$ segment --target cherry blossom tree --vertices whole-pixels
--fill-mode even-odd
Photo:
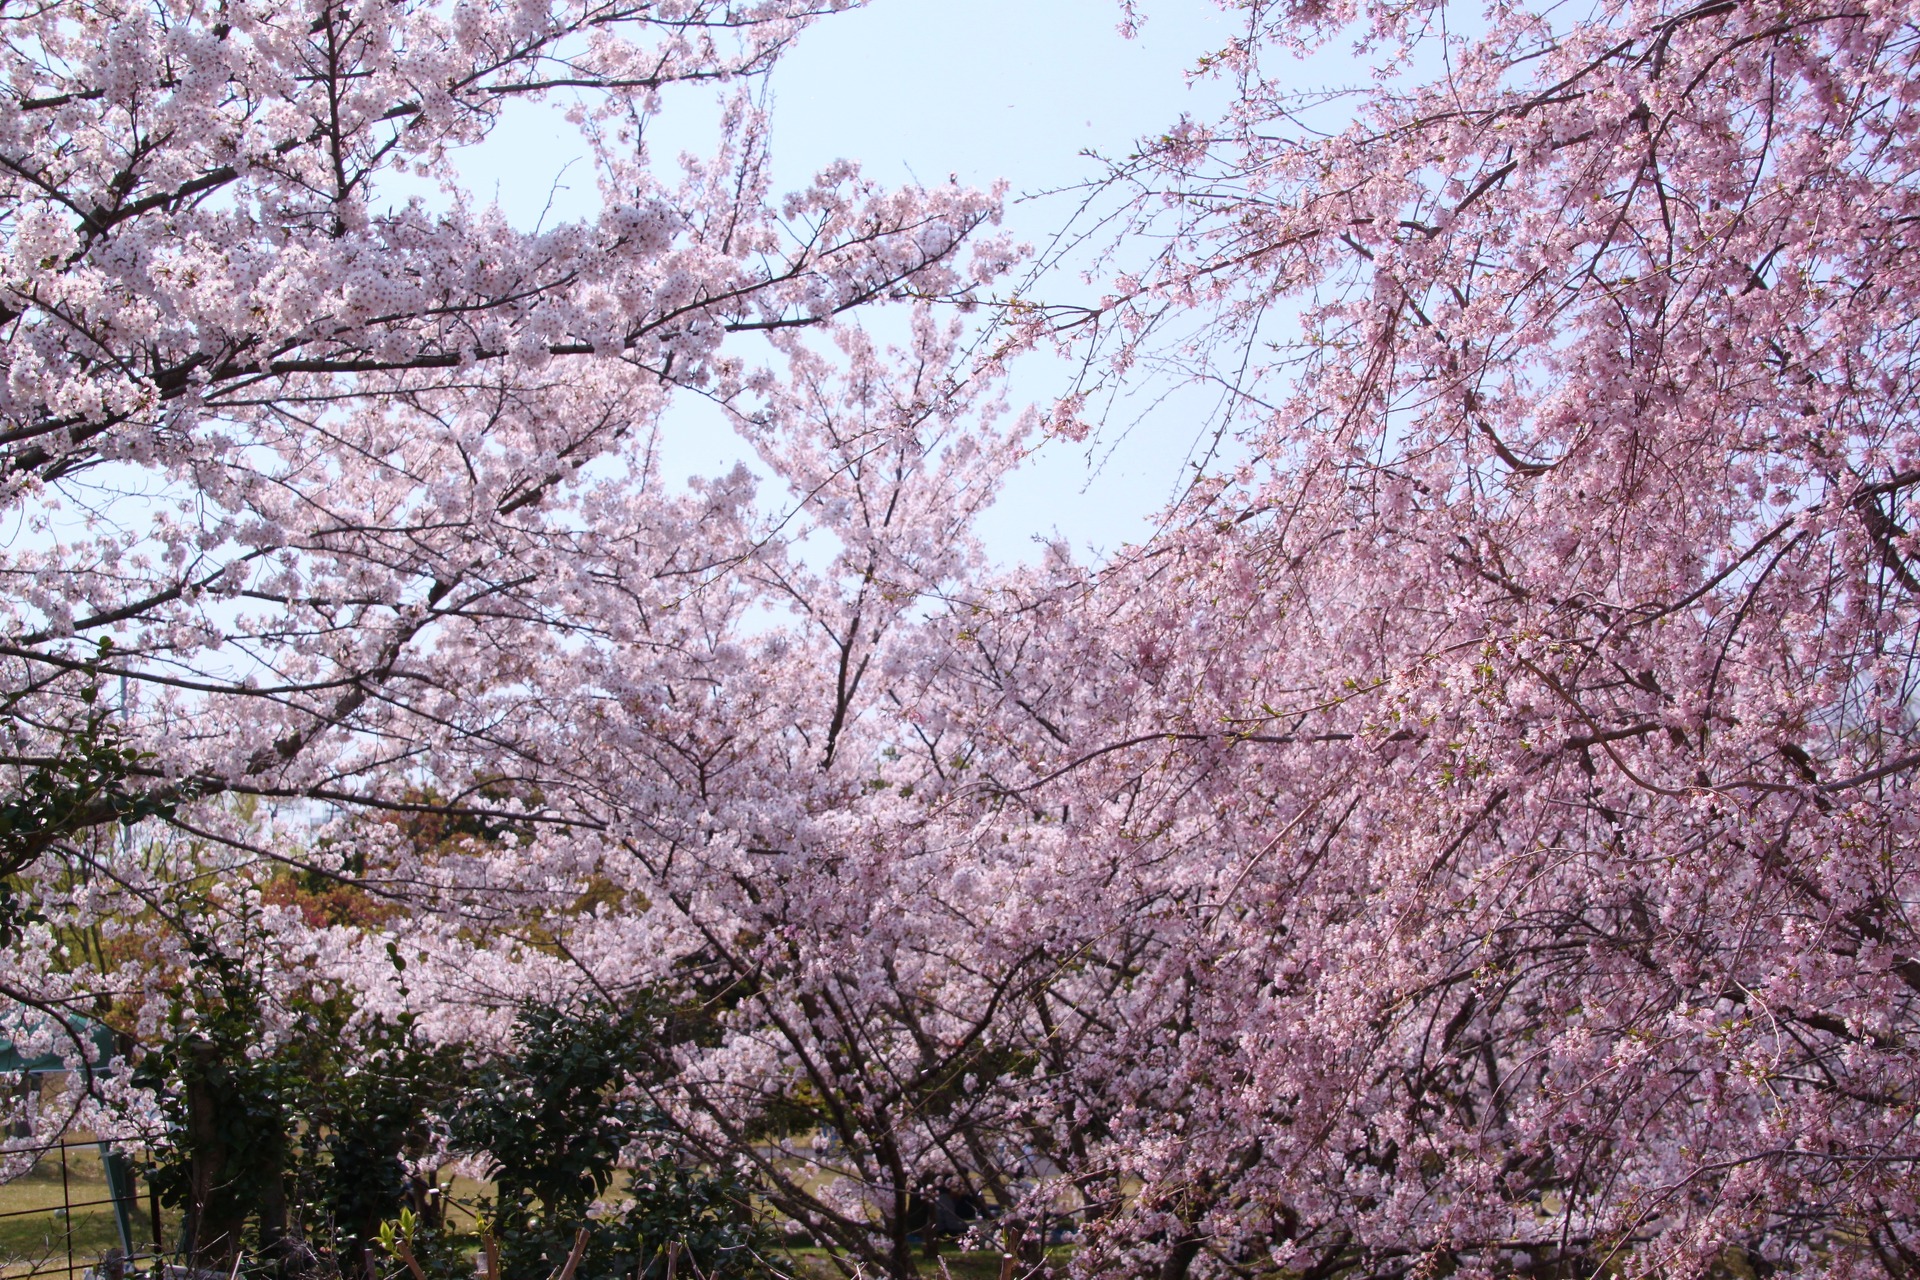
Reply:
[[[875,299],[959,296],[974,282],[955,255],[995,208],[989,196],[958,190],[880,192],[844,166],[781,202],[766,192],[763,122],[743,98],[727,107],[721,153],[670,182],[648,163],[644,131],[671,85],[751,75],[821,10],[807,4],[546,7],[198,9],[48,5],[22,20],[7,49],[7,502],[25,528],[8,560],[10,688],[53,705],[79,674],[130,681],[141,724],[168,735],[159,769],[179,795],[225,790],[316,796],[351,793],[363,767],[408,755],[428,722],[401,728],[409,699],[449,684],[415,656],[478,618],[532,622],[561,616],[538,600],[567,539],[599,525],[571,511],[569,482],[598,457],[643,453],[670,387],[696,387],[723,399],[739,390],[740,359],[720,354],[726,335],[803,328]],[[459,189],[453,157],[484,139],[506,102],[568,91],[582,95],[575,112],[598,167],[603,209],[594,221],[523,233]],[[382,179],[404,172],[444,183],[446,208],[384,196]],[[24,763],[60,715],[13,704]],[[347,765],[331,747],[350,738],[367,754]],[[112,816],[106,802],[68,820]],[[976,273],[998,269],[990,246]]]
[[[54,924],[21,919],[5,988],[51,1009],[114,991],[154,1013],[209,936],[232,941],[268,992],[340,983],[369,1020],[403,1012],[441,1042],[497,1043],[527,1000],[668,998],[650,1099],[703,1159],[753,1167],[772,1206],[859,1267],[912,1275],[911,1233],[933,1180],[966,1180],[1033,1241],[1050,1210],[1075,1210],[1083,1274],[1755,1274],[1911,1275],[1918,1266],[1914,801],[1915,223],[1919,14],[1898,4],[1832,11],[1785,0],[1486,9],[1247,2],[1241,36],[1208,64],[1240,90],[1225,120],[1183,123],[1110,175],[1140,267],[1085,309],[1007,308],[1012,344],[1057,337],[1115,385],[1152,363],[1227,388],[1231,442],[1151,542],[1100,565],[989,566],[967,531],[1036,425],[1004,418],[960,331],[922,304],[897,350],[835,317],[882,298],[964,302],[1008,263],[1000,243],[959,260],[994,201],[964,190],[875,192],[843,169],[778,205],[766,192],[761,120],[736,99],[721,155],[669,187],[644,160],[644,127],[673,82],[753,74],[814,14],[801,4],[613,9],[36,10],[9,53],[8,503],[37,532],[8,551],[11,765],[51,794],[13,843],[43,914],[144,939],[138,961],[56,955]],[[446,181],[509,97],[578,90],[606,206],[598,221],[527,234],[461,198],[386,211],[377,181],[404,163]],[[672,390],[714,400],[776,483],[733,474],[669,493],[647,445]],[[1354,38],[1379,74],[1346,100],[1298,92],[1298,54]],[[274,882],[284,864],[362,896],[323,911]],[[163,817],[170,836],[117,845],[106,823]],[[1093,385],[1048,424],[1078,435]]]
[[[583,994],[614,1002],[666,992],[689,1014],[661,1032],[656,1100],[691,1147],[713,1164],[745,1163],[781,1215],[855,1264],[908,1275],[930,1180],[965,1173],[1008,1204],[1021,1161],[1017,1095],[996,1086],[1016,1047],[1005,1039],[1006,1009],[1026,1003],[1051,975],[1049,955],[1014,936],[984,934],[977,872],[982,847],[998,840],[950,769],[929,770],[909,726],[932,704],[928,675],[951,640],[927,616],[945,617],[956,586],[985,572],[968,528],[1029,427],[1002,421],[988,383],[953,381],[958,330],[922,313],[905,348],[889,353],[860,331],[842,328],[834,356],[786,339],[787,368],[758,386],[741,428],[800,499],[793,515],[831,545],[829,556],[760,536],[727,586],[689,587],[699,569],[655,575],[661,595],[635,591],[591,604],[613,642],[576,656],[568,680],[496,722],[488,737],[543,767],[536,781],[552,824],[523,846],[470,845],[416,871],[441,878],[427,910],[394,927],[412,991],[378,981],[395,1008],[411,1000],[445,1037],[485,1039],[488,1021],[526,992]],[[357,940],[347,962],[381,979],[377,941]],[[692,526],[668,546],[709,554],[716,536]],[[535,880],[545,893],[502,893]]]
[[[775,723],[765,750],[814,788],[846,787],[861,687],[883,619],[965,562],[964,518],[925,500],[846,553],[871,559],[851,604],[800,544],[864,526],[819,502],[842,468],[922,469],[915,430],[991,393],[967,379],[944,321],[917,320],[902,402],[859,438],[791,440],[783,401],[827,376],[808,335],[872,304],[961,305],[1012,261],[1006,242],[979,233],[997,217],[997,195],[957,188],[881,190],[843,163],[792,195],[772,194],[755,81],[809,22],[844,4],[668,2],[625,5],[41,5],[8,26],[0,117],[4,502],[16,532],[4,556],[6,763],[15,792],[0,853],[10,884],[0,987],[15,1040],[55,1041],[70,1014],[108,1017],[138,1045],[230,986],[259,1008],[258,1052],[271,1054],[314,991],[334,991],[366,1021],[440,993],[424,970],[402,981],[397,939],[458,938],[458,991],[433,1009],[440,1039],[474,1044],[507,1033],[515,1008],[554,983],[600,981],[542,921],[573,909],[614,831],[634,822],[686,834],[780,775],[712,776],[731,736]],[[463,189],[458,164],[517,102],[567,101],[600,187],[594,217],[529,232]],[[717,403],[800,502],[763,504],[744,468],[679,491],[660,474],[657,434],[675,397]],[[676,94],[721,94],[717,152],[671,172],[648,151],[650,125]],[[77,1117],[153,1135],[160,1117],[73,1036]],[[984,434],[942,463],[956,514],[977,508],[1006,460]],[[846,375],[883,400],[874,342],[842,328]],[[767,620],[785,606],[816,610],[814,641],[782,649]],[[644,747],[663,765],[617,783],[606,770],[640,763]],[[610,979],[630,989],[656,966],[649,954]],[[789,389],[761,366],[791,358],[801,379]],[[896,561],[925,574],[894,595]],[[621,722],[644,726],[644,746],[623,746]],[[824,719],[791,707],[820,693]]]
[[[1374,1275],[1736,1271],[1908,1276],[1916,1261],[1914,806],[1915,465],[1915,75],[1920,15],[1898,5],[1846,11],[1785,4],[1606,4],[1585,8],[1254,4],[1214,67],[1240,86],[1235,112],[1214,126],[1187,122],[1113,173],[1156,257],[1097,308],[1029,315],[1109,352],[1111,378],[1152,356],[1230,392],[1237,455],[1193,484],[1170,534],[1094,573],[1060,564],[1016,584],[976,635],[968,739],[1001,742],[985,792],[1047,819],[1062,873],[1084,885],[1085,945],[1127,980],[1061,1031],[1079,1061],[1054,1081],[1053,1131],[1112,1192],[1077,1266]],[[1350,37],[1380,70],[1343,123],[1326,98],[1299,91],[1298,53]]]
[[[661,497],[652,444],[667,402],[680,389],[727,401],[743,392],[751,350],[728,354],[727,342],[815,326],[870,302],[958,300],[1005,265],[1005,245],[985,240],[969,263],[963,245],[997,213],[994,196],[957,189],[882,191],[843,164],[790,197],[768,192],[764,123],[747,88],[807,23],[841,4],[676,2],[624,5],[43,5],[8,26],[0,166],[4,173],[4,501],[16,531],[5,557],[7,760],[21,787],[53,798],[14,813],[6,869],[18,873],[55,848],[112,876],[99,827],[157,815],[215,842],[237,838],[219,795],[407,811],[485,809],[467,756],[447,775],[437,745],[491,732],[487,693],[532,686],[530,662],[598,642],[584,596],[648,590],[639,579],[658,571],[664,600],[714,581],[761,548],[742,473],[687,501]],[[456,160],[490,133],[508,104],[566,95],[597,173],[601,211],[590,220],[526,232],[461,188]],[[718,153],[671,176],[651,161],[646,131],[669,95],[705,81],[726,88]],[[391,194],[399,179],[439,185],[439,201]],[[67,999],[22,977],[7,988],[19,1000]]]
[[[1214,128],[1186,123],[1113,177],[1160,256],[1096,309],[1011,314],[1104,352],[1114,379],[1156,356],[1231,388],[1239,459],[1195,484],[1165,536],[1090,572],[1062,555],[1000,579],[964,558],[964,514],[988,484],[897,424],[951,422],[909,361],[879,400],[863,375],[838,392],[807,350],[748,419],[829,539],[833,561],[773,557],[675,617],[686,678],[640,689],[612,668],[538,704],[586,755],[542,787],[595,813],[458,874],[497,887],[546,869],[545,950],[517,944],[498,888],[409,927],[445,1010],[478,1007],[476,973],[497,984],[686,984],[718,1023],[674,1044],[663,1102],[710,1155],[759,1162],[781,1210],[862,1261],[905,1275],[914,1190],[949,1172],[988,1189],[1026,1229],[1064,1201],[1086,1224],[1081,1270],[1341,1273],[1800,1270],[1905,1275],[1913,1268],[1913,1007],[1911,383],[1911,14],[1612,6],[1581,19],[1503,8],[1456,35],[1442,10],[1255,7],[1217,66],[1240,80],[1237,113]],[[1387,69],[1347,126],[1316,135],[1286,87],[1286,57],[1355,26]],[[741,650],[734,622],[780,600],[798,612]],[[476,952],[471,919],[491,909],[504,927]]]

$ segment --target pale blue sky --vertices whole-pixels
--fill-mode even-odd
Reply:
[[[1097,171],[1085,150],[1125,156],[1136,137],[1165,132],[1185,110],[1208,117],[1225,102],[1219,85],[1189,85],[1187,73],[1201,55],[1225,43],[1229,19],[1211,0],[1153,0],[1137,37],[1122,37],[1118,0],[875,0],[869,7],[822,22],[803,39],[775,75],[775,164],[796,178],[838,154],[857,158],[875,178],[935,182],[951,174],[980,186],[1005,177],[1017,193],[1033,193]],[[1010,559],[1031,555],[1033,537],[1062,534],[1078,547],[1110,550],[1151,530],[1147,517],[1172,495],[1194,442],[1204,407],[1178,397],[1119,438],[1124,421],[1091,449],[1056,443],[1015,477],[981,529],[995,555]],[[1014,205],[1008,221],[1018,235],[1039,245],[1070,214],[1069,203],[1045,200]],[[1069,372],[1051,361],[1035,362],[1016,374],[1015,391],[1037,401],[1062,388]],[[1063,279],[1050,287],[1083,295],[1085,286]]]
[[[773,158],[780,186],[798,186],[833,159],[852,158],[879,181],[937,183],[952,175],[981,186],[1005,177],[1018,195],[1068,183],[1097,171],[1083,151],[1124,155],[1137,137],[1165,132],[1184,111],[1208,118],[1226,101],[1221,85],[1188,83],[1187,69],[1226,39],[1230,20],[1211,0],[1148,0],[1145,25],[1133,40],[1121,37],[1119,0],[872,0],[867,7],[823,20],[806,32],[774,73]],[[1053,445],[1016,477],[982,529],[993,552],[1004,560],[1029,557],[1035,536],[1063,535],[1080,550],[1108,550],[1150,532],[1149,515],[1174,493],[1200,428],[1205,402],[1177,396],[1123,431],[1128,410],[1093,448]],[[590,215],[594,182],[584,166],[566,169],[578,148],[556,108],[534,108],[512,114],[492,140],[460,161],[478,195],[494,194],[515,222],[532,226],[552,199],[551,218]],[[676,420],[666,456],[670,471],[712,471],[736,454],[732,443],[714,438],[712,422],[690,414]],[[694,89],[684,105],[672,98],[649,138],[654,154],[666,160],[683,148],[704,151],[706,113]],[[1041,244],[1071,210],[1063,201],[1016,202],[1008,223],[1020,238]],[[1064,385],[1065,368],[1038,360],[1020,371],[1014,387],[1020,399],[1047,400]],[[1056,288],[1084,295],[1084,286],[1068,278]]]

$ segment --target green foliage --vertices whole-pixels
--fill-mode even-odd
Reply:
[[[610,1013],[595,1009],[569,1010],[550,1006],[525,1009],[516,1023],[516,1052],[482,1066],[475,1087],[453,1118],[453,1138],[460,1147],[488,1151],[499,1165],[496,1180],[502,1207],[514,1210],[538,1200],[552,1215],[579,1219],[610,1182],[619,1151],[652,1123],[651,1112],[632,1094],[636,1040],[647,1028],[639,1012]]]
[[[401,1261],[407,1269],[400,1280],[423,1277],[427,1280],[472,1280],[475,1268],[471,1253],[475,1239],[473,1234],[452,1229],[439,1213],[415,1214],[411,1207],[402,1207],[397,1217],[383,1221],[379,1226],[376,1241],[380,1255]],[[383,1275],[391,1272],[391,1267],[375,1267]]]
[[[609,1228],[623,1244],[615,1260],[626,1268],[614,1274],[634,1275],[644,1257],[648,1274],[657,1275],[662,1269],[662,1250],[676,1244],[691,1254],[703,1275],[749,1276],[761,1271],[760,1260],[771,1246],[752,1208],[749,1185],[729,1172],[707,1170],[664,1159],[648,1162],[633,1172],[622,1214]]]
[[[427,1155],[443,1122],[452,1149],[489,1156],[497,1192],[490,1207],[505,1280],[548,1280],[562,1265],[582,1225],[591,1230],[576,1280],[628,1280],[662,1270],[665,1249],[682,1249],[704,1275],[749,1275],[761,1250],[749,1190],[737,1178],[671,1159],[669,1133],[641,1089],[660,1020],[650,1006],[537,1006],[520,1013],[511,1050],[473,1064],[419,1036],[412,1014],[385,1022],[358,1017],[349,996],[310,993],[295,1010],[277,1010],[270,1053],[258,990],[237,965],[201,944],[163,1037],[141,1060],[136,1081],[156,1092],[176,1136],[153,1172],[156,1193],[192,1223],[200,1262],[228,1266],[244,1251],[249,1272],[289,1275],[325,1271],[360,1280],[372,1264],[384,1276],[403,1260],[428,1280],[466,1280],[479,1237],[446,1220],[443,1202],[408,1175],[408,1160]],[[664,1152],[631,1167],[620,1162],[637,1147]]]
[[[602,1006],[534,1006],[523,1010],[516,1024],[515,1050],[481,1067],[473,1089],[453,1115],[451,1134],[457,1148],[488,1153],[496,1163],[494,1215],[505,1280],[541,1280],[562,1266],[580,1226],[592,1229],[577,1275],[583,1280],[629,1278],[658,1262],[667,1247],[686,1249],[702,1272],[741,1276],[755,1270],[756,1225],[747,1189],[727,1173],[701,1170],[663,1155],[641,1162],[612,1212],[589,1213],[612,1187],[621,1151],[635,1145],[665,1145],[667,1136],[660,1117],[640,1092],[658,1018],[645,1004],[617,1010]]]
[[[291,1011],[292,1033],[281,1037],[271,1054],[260,1054],[264,1030],[257,995],[244,974],[201,949],[213,977],[176,1005],[164,1038],[143,1057],[135,1081],[157,1092],[176,1139],[158,1154],[152,1183],[161,1199],[195,1221],[203,1245],[209,1229],[234,1232],[236,1245],[280,1270],[333,1269],[355,1280],[365,1275],[370,1246],[411,1190],[405,1157],[423,1154],[432,1138],[432,1117],[449,1103],[464,1080],[464,1065],[452,1050],[427,1044],[417,1033],[412,1013],[390,1021],[357,1019],[351,1001],[342,995],[314,997]],[[204,1204],[194,1205],[196,1169],[213,1175],[214,1191]],[[438,1240],[444,1229],[435,1205],[421,1225],[422,1240]]]
[[[195,944],[195,959],[203,962],[186,988],[188,995],[171,1007],[163,1039],[141,1056],[133,1082],[156,1093],[176,1140],[158,1154],[149,1180],[162,1203],[180,1209],[189,1246],[199,1257],[231,1256],[237,1249],[260,1242],[241,1238],[250,1221],[258,1224],[263,1200],[278,1191],[283,1205],[292,1105],[301,1083],[284,1057],[248,1055],[248,1047],[259,1042],[261,1018],[256,993],[243,972]]]
[[[415,1015],[406,1012],[393,1021],[378,1021],[359,1029],[357,1050],[351,1062],[342,1062],[333,1047],[324,1048],[309,1077],[314,1086],[303,1101],[300,1172],[301,1205],[315,1242],[336,1255],[343,1275],[364,1275],[363,1251],[411,1192],[406,1159],[425,1154],[434,1137],[435,1118],[455,1095],[465,1076],[465,1066],[451,1049],[427,1044],[415,1031]],[[433,1246],[446,1231],[438,1200],[421,1206],[422,1256],[445,1252]]]

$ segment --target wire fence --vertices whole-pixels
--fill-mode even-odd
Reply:
[[[0,1280],[59,1276],[74,1280],[125,1280],[136,1275],[161,1274],[167,1269],[160,1238],[162,1225],[150,1192],[141,1204],[142,1171],[123,1153],[100,1141],[67,1138],[38,1144],[0,1143],[0,1159],[30,1158],[30,1167],[0,1185]]]

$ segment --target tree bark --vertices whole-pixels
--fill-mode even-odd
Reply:
[[[209,1041],[194,1041],[186,1048],[193,1067],[186,1085],[190,1192],[183,1225],[183,1246],[190,1266],[211,1270],[229,1271],[237,1253],[245,1216],[229,1189],[228,1152],[221,1131],[219,1097],[207,1077],[215,1065],[217,1050]]]

